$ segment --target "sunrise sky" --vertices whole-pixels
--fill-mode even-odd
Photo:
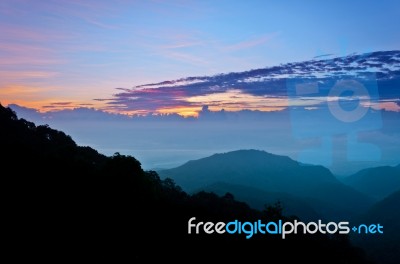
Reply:
[[[13,103],[43,111],[79,107],[90,107],[107,110],[107,101],[95,99],[112,97],[119,92],[116,88],[130,89],[139,85],[177,79],[190,76],[200,76],[241,71],[312,59],[316,56],[327,54],[342,56],[355,52],[363,52],[400,49],[400,35],[398,31],[400,12],[400,1],[309,1],[305,4],[299,1],[163,1],[159,0],[147,1],[68,1],[54,0],[40,1],[2,0],[0,5],[0,101],[4,106]],[[285,106],[286,102],[273,101],[248,95],[233,90],[226,94],[198,95],[190,97],[181,94],[186,101],[206,104],[213,100],[230,101],[230,105],[220,105],[226,109],[237,110],[244,108],[264,110]],[[182,106],[171,104],[169,108],[148,109],[144,106],[141,112],[180,113],[187,115],[195,114],[201,107],[186,109]]]

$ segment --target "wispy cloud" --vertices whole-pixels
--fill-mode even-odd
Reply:
[[[39,44],[41,48],[46,45],[42,45],[44,41],[67,40],[77,35],[73,32],[59,32],[54,29],[50,28],[39,28],[34,26],[26,25],[17,25],[9,23],[0,23],[0,29],[2,33],[0,37],[3,41],[5,41],[17,44]]]
[[[54,102],[50,104],[52,105],[61,106],[65,106],[70,105],[73,103],[71,102]]]
[[[151,88],[119,89],[124,92],[115,94],[114,98],[100,99],[95,99],[102,102],[107,105],[105,109],[129,113],[178,113],[185,116],[190,115],[194,115],[201,110],[201,106],[208,105],[213,110],[219,110],[224,109],[230,111],[236,111],[246,109],[269,111],[281,110],[287,107],[288,103],[286,97],[276,96],[266,96],[250,89],[245,91],[237,88],[221,87],[218,89],[207,83],[204,84],[197,82],[190,85],[176,86],[165,84],[166,86]]]
[[[111,101],[115,101],[115,99],[110,98],[106,99],[108,98],[97,98],[93,99],[94,101],[103,102]]]
[[[121,1],[120,0],[118,4],[112,5],[106,2],[100,1],[68,1],[62,0],[61,3],[53,1],[43,2],[40,3],[40,8],[47,11],[53,13],[52,19],[57,22],[68,20],[72,21],[78,19],[86,22],[88,25],[96,27],[107,30],[114,30],[119,28],[119,26],[104,22],[103,19],[111,17],[116,16],[121,12],[123,6],[128,6],[125,2]]]
[[[320,58],[332,56],[335,54],[332,53],[327,53],[329,54],[324,54],[315,56],[312,58]]]
[[[197,41],[184,41],[184,40],[181,42],[177,41],[176,43],[167,44],[165,45],[161,45],[160,48],[165,49],[179,49],[192,47],[205,44],[203,43],[205,42]]]
[[[137,112],[182,113],[186,115],[205,105],[216,111],[223,109],[230,111],[236,111],[246,109],[268,111],[282,110],[289,107],[312,110],[326,107],[329,103],[339,101],[349,107],[361,105],[375,109],[384,109],[390,111],[398,111],[399,108],[396,95],[387,93],[387,89],[383,89],[379,92],[391,98],[381,102],[374,94],[374,88],[371,88],[371,96],[369,93],[358,95],[351,94],[347,95],[333,95],[329,92],[332,87],[354,87],[364,82],[367,75],[362,73],[357,77],[351,77],[343,70],[342,66],[337,66],[336,72],[331,69],[332,65],[319,61],[311,60],[307,62],[291,63],[275,67],[204,77],[193,77],[138,86],[131,89],[119,89],[120,93],[114,94],[113,100],[105,101],[106,105],[114,110]],[[329,70],[332,75],[319,77],[311,77],[314,72]],[[358,58],[345,58],[334,60],[339,64],[348,63]],[[300,93],[300,87],[304,88],[311,85],[317,92],[304,91]],[[297,82],[296,94],[290,94],[292,82]],[[380,77],[386,80],[398,75],[394,72]],[[363,68],[362,64],[355,69]]]
[[[165,56],[172,59],[188,63],[194,65],[205,65],[210,64],[208,63],[210,62],[205,59],[198,56],[193,55],[188,53],[180,52],[168,52],[164,53],[164,57]]]
[[[224,50],[229,51],[238,51],[240,50],[252,48],[257,46],[262,45],[270,41],[276,37],[277,35],[277,33],[273,33],[275,34],[270,34],[261,36],[254,38],[246,40],[230,45],[224,47]]]
[[[57,43],[60,41],[65,40],[66,36],[58,33],[47,32],[43,32],[40,30],[19,26],[2,24],[0,27],[1,36],[0,37],[0,71],[11,73],[11,71],[22,72],[43,72],[43,66],[53,66],[57,64],[65,63],[66,60],[60,52],[52,47],[43,44],[47,42]]]
[[[26,102],[37,105],[41,102],[48,107],[73,107],[80,104],[97,106],[118,111],[134,111],[142,113],[151,111],[168,113],[174,111],[189,113],[197,110],[203,104],[230,109],[262,107],[283,107],[284,103],[276,105],[277,100],[264,97],[269,92],[271,97],[278,98],[284,91],[284,81],[279,80],[266,84],[240,82],[194,83],[173,87],[167,83],[161,87],[154,85],[134,89],[120,88],[115,91],[112,87],[129,87],[133,85],[181,78],[187,76],[202,76],[260,68],[271,63],[268,56],[276,51],[272,48],[281,42],[279,28],[265,27],[263,23],[255,24],[249,15],[235,5],[217,4],[191,0],[157,1],[133,1],[117,0],[113,2],[92,0],[83,1],[51,0],[32,3],[22,0],[0,1],[0,90],[1,100]],[[241,13],[247,20],[235,19]],[[56,104],[68,101],[72,104]],[[276,56],[276,61],[283,56]]]
[[[43,71],[1,71],[0,69],[0,76],[1,82],[19,81],[24,80],[38,79],[42,79],[51,78],[57,76],[58,74],[57,72]]]
[[[245,93],[240,90],[233,89],[222,93],[216,93],[189,97],[186,99],[187,101],[201,106],[205,105],[209,106],[211,110],[218,111],[222,109],[229,111],[237,111],[245,109],[254,110],[268,111],[272,111],[283,110],[288,106],[288,102],[287,98],[283,97],[273,97],[257,96],[250,94]]]
[[[370,102],[366,102],[368,103],[363,102],[362,105],[364,105],[366,107],[371,107],[372,109],[379,110],[383,110],[396,112],[400,112],[400,101],[392,100],[394,101],[388,101]]]
[[[153,57],[164,58],[173,61],[198,66],[204,66],[212,62],[208,54],[203,52],[206,46],[210,53],[215,49],[208,40],[199,32],[194,31],[190,32],[182,32],[178,29],[167,29],[159,30],[155,29],[154,31],[150,31],[138,30],[136,33],[139,39],[139,42],[135,42],[135,45],[139,45],[142,49],[147,50],[149,55]]]

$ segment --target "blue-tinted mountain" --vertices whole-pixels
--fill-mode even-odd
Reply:
[[[270,192],[286,193],[296,197],[300,197],[308,201],[310,206],[318,213],[326,217],[330,217],[336,219],[339,217],[352,215],[368,208],[372,203],[370,198],[341,183],[334,177],[330,171],[322,166],[306,165],[293,160],[285,156],[280,156],[257,150],[240,150],[221,154],[216,154],[206,158],[187,162],[187,163],[177,168],[159,171],[160,177],[169,177],[173,179],[185,190],[189,192],[193,192],[219,182],[251,187]],[[235,196],[240,196],[237,192]]]
[[[358,235],[353,235],[352,240],[358,245],[365,249],[368,254],[379,263],[386,264],[395,264],[399,263],[400,257],[400,189],[376,204],[364,214],[356,219],[356,223],[368,224],[381,224],[383,227],[383,234],[375,235],[370,234]]]
[[[355,174],[347,177],[343,179],[343,182],[357,190],[364,193],[374,197],[378,200],[380,200],[389,195],[400,188],[400,165],[394,167],[388,166],[384,166],[366,169],[362,170]]]

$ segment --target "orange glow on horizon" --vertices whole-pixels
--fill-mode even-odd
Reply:
[[[366,107],[370,107],[375,110],[383,110],[396,112],[400,112],[400,105],[395,102],[380,102],[378,103],[371,103],[365,104]]]
[[[157,112],[161,114],[177,114],[184,117],[198,117],[200,110],[201,112],[201,108],[200,106],[196,107],[178,106],[177,107],[171,108],[167,108],[159,109]]]
[[[34,109],[41,113],[58,110],[71,109],[83,107],[92,107],[99,109],[106,106],[103,102],[98,102],[91,100],[77,100],[73,98],[65,98],[61,99],[56,96],[57,87],[41,87],[31,86],[16,84],[11,85],[6,85],[0,86],[0,102],[3,106],[7,106],[11,104],[16,104],[23,107],[30,108]],[[54,93],[53,97],[48,95]]]
[[[284,110],[287,107],[279,106],[265,106],[261,107],[253,106],[255,107],[245,106],[230,106],[226,107],[214,106],[210,106],[209,109],[210,111],[215,112],[223,110],[230,112],[236,112],[244,110],[260,111],[265,112],[271,112]]]
[[[175,105],[153,109],[158,106],[155,103],[152,110],[144,109],[129,109],[128,105],[109,103],[113,99],[96,100],[79,98],[73,97],[67,98],[63,97],[58,93],[59,87],[53,87],[31,86],[19,84],[11,84],[9,85],[0,85],[0,103],[4,106],[15,104],[25,107],[34,109],[42,113],[53,111],[67,110],[71,110],[84,107],[115,114],[119,114],[131,116],[137,115],[141,116],[152,115],[164,115],[177,114],[183,117],[199,117],[203,106],[208,106],[208,110],[212,112],[218,112],[222,110],[229,112],[236,112],[246,110],[266,112],[279,111],[286,109],[289,104],[288,98],[282,97],[276,97],[258,96],[245,93],[240,90],[229,90],[224,92],[200,95],[189,97],[179,97]],[[380,102],[364,104],[365,107],[369,107],[376,110],[382,110],[400,112],[400,106],[397,101],[383,101]],[[302,100],[290,102],[291,105],[305,107],[316,106],[325,100],[325,98],[303,98]],[[91,95],[85,94],[85,98]]]

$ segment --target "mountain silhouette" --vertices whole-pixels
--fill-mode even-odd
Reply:
[[[331,219],[335,219],[352,216],[365,210],[372,204],[372,200],[368,197],[343,184],[336,179],[329,170],[321,166],[310,165],[302,164],[293,160],[288,157],[271,154],[264,151],[254,150],[239,150],[226,153],[213,155],[209,157],[189,162],[177,168],[159,171],[160,177],[169,177],[173,179],[187,192],[191,192],[206,188],[208,186],[220,182],[251,187],[270,192],[277,192],[289,194],[295,197],[299,197],[306,201],[316,212],[324,217]],[[245,200],[247,203],[251,200]]]
[[[347,177],[343,179],[343,182],[347,184],[357,190],[366,194],[373,196],[376,200],[380,200],[389,195],[400,188],[400,165],[394,167],[388,166],[384,166],[366,169],[360,171],[353,175]]]
[[[261,211],[250,208],[247,204],[235,200],[234,196],[228,193],[222,196],[206,192],[200,192],[188,195],[170,179],[161,180],[155,171],[143,171],[139,161],[132,157],[116,153],[110,157],[102,155],[92,148],[79,146],[67,134],[44,125],[40,127],[23,119],[19,119],[13,111],[0,105],[0,145],[2,152],[2,170],[10,173],[1,175],[4,188],[3,224],[6,228],[2,239],[7,242],[4,248],[23,253],[33,258],[48,259],[50,251],[53,259],[63,259],[89,258],[93,260],[111,258],[115,259],[120,258],[134,262],[171,261],[182,263],[194,258],[198,261],[209,261],[232,262],[242,258],[254,263],[260,259],[260,247],[267,248],[269,252],[291,252],[278,257],[284,262],[289,261],[295,256],[297,261],[303,261],[307,263],[321,263],[320,253],[324,256],[323,263],[370,263],[361,250],[352,246],[346,235],[330,236],[319,234],[300,234],[283,239],[275,235],[259,235],[247,240],[243,234],[188,234],[188,220],[195,216],[199,221],[226,222],[236,220],[254,222],[258,220],[281,221],[294,221],[283,215],[279,206],[270,205]],[[312,252],[319,252],[318,256]]]
[[[227,193],[233,194],[235,198],[241,201],[244,201],[254,208],[260,210],[264,209],[266,204],[273,204],[278,202],[282,204],[284,215],[294,215],[300,217],[304,221],[308,221],[320,219],[321,215],[319,214],[309,205],[307,200],[286,193],[278,192],[269,192],[258,188],[232,184],[222,182],[219,182],[206,186],[201,189],[206,191],[215,193],[222,196]]]
[[[364,214],[357,218],[356,222],[366,224],[381,224],[383,227],[383,233],[375,236],[370,234],[358,235],[353,235],[352,240],[358,245],[365,249],[373,259],[374,259],[379,263],[392,264],[399,263],[400,257],[400,212],[399,208],[400,202],[400,189],[393,193],[381,201],[378,202],[373,206]]]

